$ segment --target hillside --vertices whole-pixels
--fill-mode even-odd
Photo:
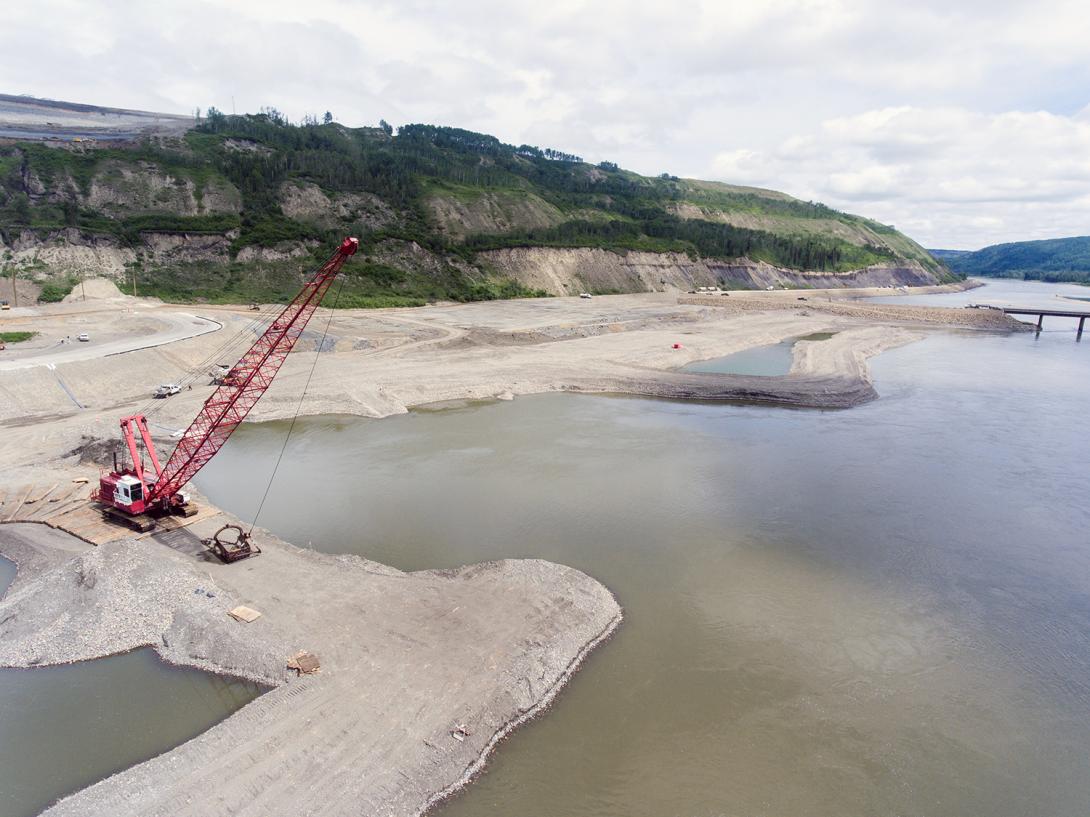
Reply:
[[[1071,282],[1090,283],[1090,236],[1008,243],[989,246],[974,252],[965,251],[931,250],[932,254],[943,261],[953,270],[961,274],[1059,282]]]
[[[61,293],[74,274],[95,272],[137,283],[138,292],[179,300],[246,301],[283,299],[297,288],[300,276],[346,232],[360,235],[368,252],[347,277],[340,306],[413,305],[427,301],[677,288],[717,284],[735,288],[936,282],[951,276],[947,268],[914,242],[885,225],[771,191],[674,177],[643,177],[606,162],[593,166],[560,151],[505,144],[488,135],[425,125],[350,129],[333,122],[290,125],[276,112],[228,117],[212,109],[202,123],[180,136],[159,134],[123,142],[5,141],[0,144],[0,258],[22,276],[46,285],[46,299]]]

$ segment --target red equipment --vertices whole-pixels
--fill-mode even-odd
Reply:
[[[187,514],[187,498],[181,490],[219,450],[267,389],[346,260],[358,250],[359,240],[348,237],[233,367],[184,433],[165,465],[161,467],[149,434],[145,417],[139,414],[121,419],[120,423],[133,466],[104,474],[91,498],[105,505],[107,513],[116,517],[115,509],[133,518],[147,511],[158,513],[170,512]],[[156,474],[152,480],[147,477],[135,438],[134,427],[138,433]],[[151,529],[149,519],[137,521],[140,529]]]

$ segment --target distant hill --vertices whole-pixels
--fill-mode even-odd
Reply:
[[[960,274],[1058,282],[1090,282],[1090,236],[1008,243],[989,246],[976,251],[930,250],[931,254]]]
[[[211,108],[202,119],[174,117],[0,97],[0,106],[18,107],[22,132],[33,133],[39,116],[49,137],[0,140],[0,262],[37,281],[89,271],[139,283],[139,292],[176,300],[263,301],[284,299],[297,288],[300,276],[347,232],[359,235],[367,250],[346,280],[342,305],[408,305],[443,299],[466,300],[536,294],[639,291],[717,284],[730,287],[926,284],[952,277],[945,265],[891,226],[777,192],[671,176],[644,177],[606,161],[594,165],[561,150],[503,143],[495,137],[455,128],[420,125],[347,128],[326,117],[294,126],[272,108],[258,115],[227,116]],[[127,119],[183,129],[111,141],[59,136],[85,118],[110,124],[114,136],[123,135]]]
[[[963,250],[937,249],[931,249],[927,251],[938,259],[946,261],[952,258],[956,258],[971,254],[973,251]]]

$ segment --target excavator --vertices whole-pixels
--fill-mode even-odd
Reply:
[[[132,464],[119,468],[116,456],[113,470],[102,475],[90,498],[102,507],[104,515],[143,533],[155,528],[157,518],[167,515],[193,516],[197,511],[184,488],[221,448],[268,388],[345,262],[358,250],[359,240],[349,236],[307,282],[291,302],[278,313],[263,333],[230,369],[230,376],[223,378],[179,440],[165,464],[161,464],[150,435],[146,416],[139,413],[121,418],[120,427]],[[144,453],[150,463],[152,471],[146,469]]]

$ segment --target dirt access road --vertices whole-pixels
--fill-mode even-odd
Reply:
[[[72,316],[58,316],[54,320],[39,322],[40,331],[45,337],[37,343],[32,341],[12,346],[0,361],[0,371],[13,371],[41,366],[58,365],[101,358],[160,346],[219,331],[224,326],[220,322],[188,313],[157,310],[153,315],[142,315],[144,326],[149,320],[158,325],[146,334],[139,334],[116,325],[124,321],[110,321],[114,325],[101,326],[102,332],[87,332],[91,339],[86,342],[77,341],[78,335],[84,331],[84,323],[73,324]]]

